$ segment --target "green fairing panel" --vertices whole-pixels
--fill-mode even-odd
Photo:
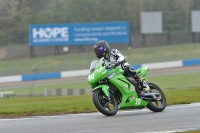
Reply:
[[[102,89],[103,91],[106,95],[108,98],[108,92],[109,86],[107,85],[100,85],[96,87],[93,89],[93,91],[97,89]]]
[[[93,88],[97,87],[97,83],[95,83],[91,85],[91,88]]]
[[[88,83],[91,85],[95,84],[102,79],[107,76],[109,72],[104,68],[106,67],[102,67],[102,63],[100,63],[95,69],[93,73],[92,74],[88,74]]]
[[[136,91],[135,90],[135,86],[128,81],[125,76],[121,75],[118,75],[116,76],[109,81],[116,86],[121,93],[122,95],[122,100],[119,106],[119,109],[132,109],[130,108],[135,109],[133,108],[137,109],[141,109],[144,108],[147,104],[147,102],[139,98]],[[133,107],[134,106],[136,107]]]
[[[148,70],[149,70],[149,67],[142,67],[144,68],[140,68],[136,70],[136,72],[144,81],[146,79],[146,75]]]

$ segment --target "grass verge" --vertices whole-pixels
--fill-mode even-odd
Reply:
[[[78,53],[63,55],[56,56],[40,57],[28,59],[22,59],[4,60],[0,60],[0,76],[17,75],[25,74],[29,74],[33,73],[32,68],[36,67],[38,73],[52,72],[61,71],[75,70],[84,69],[88,69],[90,64],[92,60],[96,59],[95,55],[94,54],[92,50],[91,52],[83,53]],[[176,45],[152,47],[139,48],[127,49],[120,50],[121,53],[127,57],[127,61],[131,64],[137,64],[148,63],[166,61],[172,61],[177,60],[190,59],[199,58],[200,49],[200,45],[198,44],[184,44],[180,45]],[[111,44],[111,48],[115,48],[115,46]]]
[[[148,77],[148,74],[146,81],[155,83],[163,89],[171,89],[190,88],[196,88],[200,87],[199,85],[199,81],[200,73],[185,73],[181,74],[163,75],[158,76],[154,76]],[[45,89],[54,89],[58,88],[65,89],[75,89],[86,88],[90,89],[91,88],[89,84],[86,82],[87,78],[86,76],[85,81],[70,82],[66,81],[66,83],[57,84],[53,83],[46,84],[42,85],[39,85],[35,84],[33,88],[33,93],[43,93]],[[20,87],[15,86],[15,88],[9,88],[11,89],[5,88],[6,89],[1,88],[1,91],[13,91],[17,94],[29,94],[32,86]],[[186,81],[188,82],[185,82]]]
[[[91,95],[81,95],[77,96],[72,96],[50,97],[46,97],[16,98],[9,98],[1,99],[0,102],[0,118],[10,118],[23,117],[29,116],[50,115],[56,115],[74,113],[83,113],[96,112],[97,110],[93,104]],[[189,89],[185,89],[167,90],[164,91],[165,94],[167,99],[167,105],[181,104],[185,104],[197,102],[200,102],[200,88],[193,88]]]
[[[178,133],[200,133],[200,130],[192,130],[192,131],[180,132],[175,132]]]

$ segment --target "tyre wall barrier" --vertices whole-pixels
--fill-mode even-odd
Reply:
[[[92,94],[92,89],[80,88],[82,89],[63,89],[57,88],[59,89],[45,89],[44,94],[44,96],[64,96],[75,95],[79,95]]]

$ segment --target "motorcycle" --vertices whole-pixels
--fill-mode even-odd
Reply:
[[[88,75],[88,82],[91,86],[93,90],[93,102],[98,111],[107,116],[113,116],[119,111],[117,110],[136,109],[142,109],[146,107],[150,110],[156,112],[160,112],[164,110],[166,106],[166,100],[165,96],[163,92],[156,84],[147,82],[145,82],[149,85],[150,89],[149,93],[142,95],[142,91],[140,90],[139,85],[135,80],[135,79],[128,75],[124,75],[124,70],[116,66],[111,68],[112,67],[106,67],[103,65],[103,61],[99,60],[94,60],[93,62],[92,60],[90,67],[90,71]],[[148,67],[144,67],[136,70],[137,74],[141,77],[142,80],[145,80],[147,72],[149,69]]]

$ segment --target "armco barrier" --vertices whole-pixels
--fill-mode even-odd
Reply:
[[[55,72],[48,73],[34,74],[22,75],[8,76],[0,77],[0,83],[18,82],[30,81],[37,80],[41,80],[54,79],[63,78],[74,77],[83,76],[87,76],[89,72],[89,69],[86,69],[82,70],[69,71]],[[200,65],[200,59],[193,59],[189,60],[185,60],[169,61],[165,62],[149,63],[134,65],[133,66],[134,69],[137,69],[143,67],[148,67],[151,69],[162,69],[166,68],[181,67],[187,66]]]

